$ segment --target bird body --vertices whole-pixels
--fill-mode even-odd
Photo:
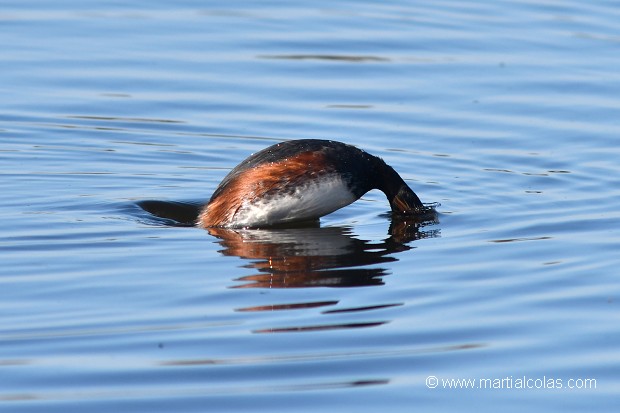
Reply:
[[[214,227],[263,227],[315,220],[353,202],[372,189],[380,189],[385,193],[393,211],[402,214],[414,214],[423,212],[424,207],[417,196],[394,170],[381,159],[353,146],[336,141],[313,139],[302,139],[283,142],[273,145],[250,156],[233,169],[221,182],[199,215],[198,225],[205,228]]]

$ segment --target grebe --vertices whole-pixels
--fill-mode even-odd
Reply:
[[[219,227],[239,228],[246,227],[261,227],[312,221],[350,204],[372,189],[379,189],[385,193],[394,213],[409,215],[423,213],[424,207],[417,195],[413,192],[396,171],[381,159],[351,145],[329,140],[303,139],[282,142],[262,150],[250,156],[233,169],[221,182],[206,205],[202,209],[199,215],[197,225],[204,228]]]

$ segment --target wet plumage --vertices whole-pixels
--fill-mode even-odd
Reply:
[[[423,211],[424,207],[417,196],[394,170],[381,159],[353,146],[335,141],[312,139],[285,141],[269,147],[250,156],[233,169],[222,181],[199,216],[198,225],[202,227],[263,227],[315,220],[353,202],[372,189],[382,190],[386,195],[393,211],[400,214],[415,214]]]

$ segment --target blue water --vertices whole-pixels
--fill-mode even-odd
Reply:
[[[620,386],[618,247],[620,243],[620,98],[620,11],[614,2],[443,1],[439,2],[132,2],[5,2],[0,9],[0,223],[0,410],[13,412],[308,411],[374,412],[379,411],[616,411]],[[357,202],[322,219],[320,228],[240,231],[212,231],[168,225],[137,207],[141,200],[205,202],[226,173],[249,154],[283,139],[328,138],[352,143],[387,160],[426,203],[439,202],[437,222],[418,228],[394,228],[383,193],[371,192]],[[449,388],[452,380],[474,380],[474,388]]]

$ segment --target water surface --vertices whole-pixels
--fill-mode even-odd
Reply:
[[[277,2],[86,3],[69,0],[60,2],[8,2],[0,13],[0,79],[1,260],[0,409],[13,412],[155,411],[315,411],[323,409],[357,412],[429,410],[492,411],[614,411],[620,386],[618,286],[619,203],[620,13],[613,2],[354,2],[293,4]],[[393,222],[385,196],[377,191],[321,220],[321,227],[284,230],[211,231],[168,225],[138,208],[142,200],[205,202],[228,170],[250,154],[283,139],[326,138],[349,142],[386,159],[425,202],[439,202],[437,222],[418,228]],[[450,379],[475,379],[476,389],[449,389]],[[502,388],[476,388],[487,378]],[[521,378],[533,388],[517,388]]]

